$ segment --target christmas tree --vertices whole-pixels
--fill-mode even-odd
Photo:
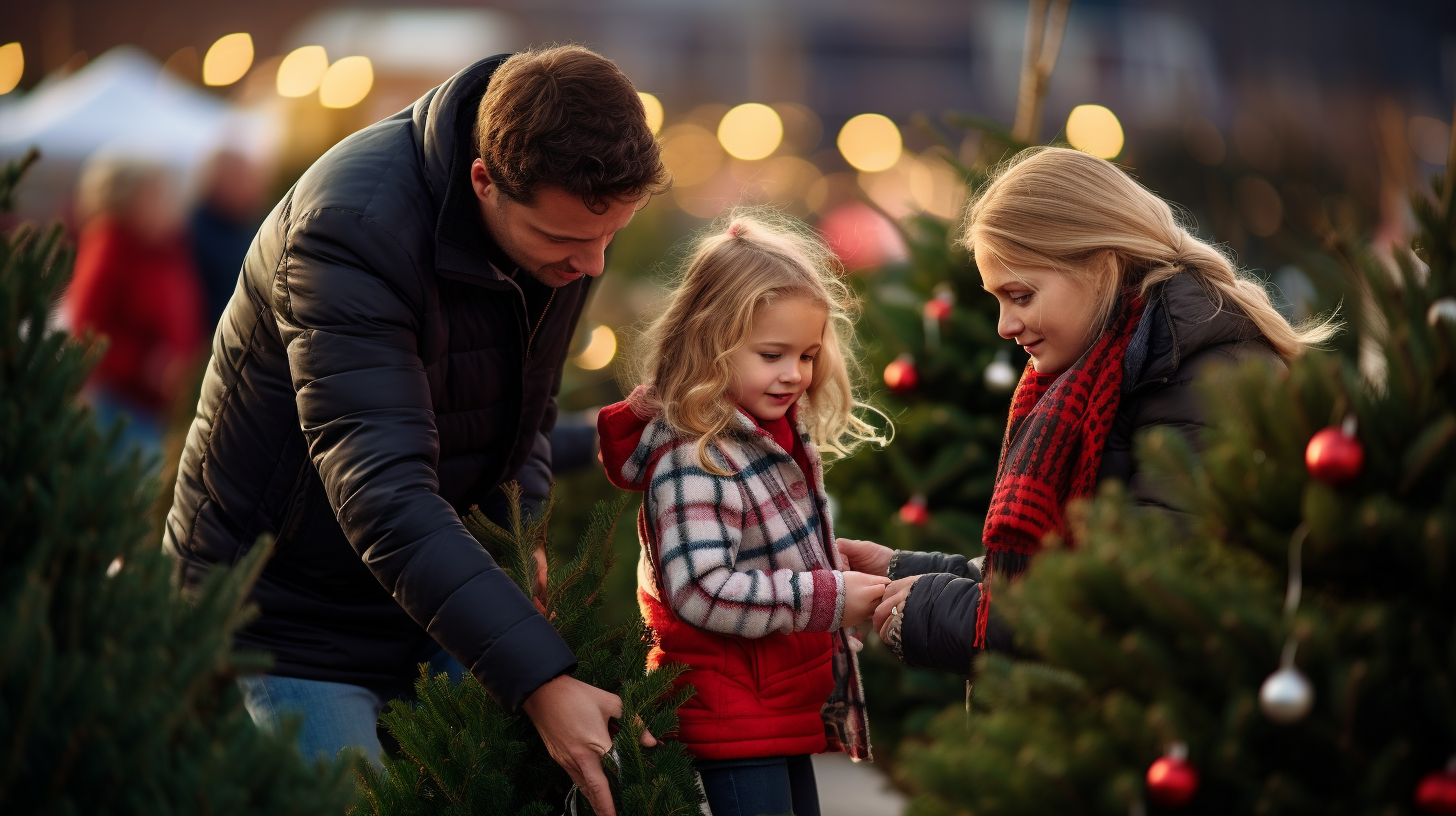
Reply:
[[[398,756],[386,758],[383,771],[365,768],[360,786],[362,801],[355,812],[386,816],[413,814],[495,814],[521,816],[593,812],[583,795],[579,797],[567,774],[552,759],[526,715],[505,711],[473,676],[453,685],[446,675],[421,674],[414,701],[395,701],[380,719],[399,747]],[[625,496],[612,503],[598,503],[572,561],[549,566],[547,592],[541,601],[547,616],[579,660],[575,678],[620,695],[624,709],[610,755],[604,759],[618,812],[635,816],[685,816],[698,813],[701,799],[689,757],[678,742],[667,741],[650,750],[639,745],[643,728],[660,737],[676,728],[676,709],[692,694],[689,686],[675,692],[673,686],[683,667],[669,665],[650,672],[645,668],[653,634],[639,619],[613,627],[602,620],[603,588],[612,565],[614,530],[627,500]],[[547,530],[552,509],[549,499],[539,519],[520,516],[518,486],[507,487],[510,530],[495,525],[476,508],[466,520],[467,527],[529,596],[539,549],[551,561]]]
[[[1025,356],[1012,357],[1010,344],[997,335],[998,303],[982,291],[980,275],[960,240],[961,221],[921,212],[896,222],[906,247],[905,259],[854,278],[864,306],[858,329],[868,368],[880,374],[885,389],[875,399],[895,421],[895,440],[882,451],[865,452],[826,471],[826,487],[836,501],[836,533],[841,536],[872,540],[897,549],[936,550],[972,556],[982,555],[981,533],[991,494],[1012,391],[1025,363]],[[1015,123],[1011,128],[987,119],[951,113],[936,121],[919,116],[915,130],[933,145],[926,155],[946,164],[970,191],[979,188],[996,164],[1037,141],[1048,86],[1067,21],[1069,0],[1033,0],[1028,6],[1027,37]],[[966,699],[963,681],[947,673],[906,668],[875,638],[860,657],[880,764],[894,764],[900,740],[921,733],[949,702]]]
[[[987,654],[978,659],[974,711],[949,710],[935,723],[933,745],[907,747],[902,768],[918,794],[912,813],[1450,814],[1456,811],[1456,664],[1456,353],[1456,147],[1454,141],[1446,173],[1412,204],[1420,230],[1411,245],[1378,255],[1331,234],[1332,255],[1347,272],[1347,328],[1361,354],[1309,353],[1281,373],[1255,367],[1222,371],[1203,391],[1211,418],[1198,456],[1174,433],[1153,431],[1139,443],[1143,469],[1170,485],[1195,522],[1188,529],[1134,510],[1116,488],[1104,492],[1080,514],[1075,549],[1043,553],[1016,583],[995,586],[997,610],[1013,627],[1022,656]]]
[[[895,420],[895,441],[881,451],[865,451],[826,470],[826,487],[836,501],[836,534],[846,537],[873,540],[898,549],[937,550],[979,556],[980,530],[991,493],[1012,387],[1018,374],[996,332],[997,302],[980,291],[980,278],[966,251],[955,245],[956,224],[922,213],[899,224],[908,249],[908,260],[855,278],[864,305],[859,330],[868,369],[882,373],[886,389],[874,401]],[[919,733],[950,702],[964,697],[961,680],[945,673],[904,667],[877,639],[871,639],[860,660],[873,722],[877,761],[894,763],[895,745],[907,735]],[[947,151],[944,159],[973,184],[985,174],[985,164],[967,168]]]
[[[260,545],[233,570],[214,577],[196,599],[179,598],[171,583],[174,564],[157,546],[146,515],[159,485],[145,479],[139,457],[120,462],[111,454],[116,434],[102,435],[78,395],[100,349],[47,326],[47,313],[69,275],[71,256],[60,229],[22,225],[0,239],[0,520],[0,812],[22,814],[334,814],[349,803],[349,767],[305,764],[289,741],[258,730],[245,711],[234,678],[242,671],[263,669],[261,661],[233,653],[229,636],[246,618],[242,603],[271,546]],[[9,211],[16,185],[35,153],[0,176],[0,211]]]

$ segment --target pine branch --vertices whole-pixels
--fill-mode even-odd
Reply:
[[[536,550],[548,557],[548,588],[544,602],[546,615],[578,660],[575,678],[621,695],[624,711],[613,743],[617,759],[604,761],[620,812],[650,816],[686,816],[697,813],[700,799],[691,762],[679,743],[666,742],[650,750],[639,745],[644,727],[661,736],[676,729],[676,710],[693,691],[674,684],[683,667],[670,665],[651,672],[645,670],[653,634],[639,621],[609,628],[601,620],[602,589],[613,560],[612,539],[628,498],[625,494],[615,501],[598,503],[574,555],[566,564],[552,564],[547,539],[552,500],[547,501],[539,519],[523,520],[519,512],[511,513],[509,530],[492,524],[476,509],[466,521],[467,526],[516,578],[523,592],[530,592]],[[389,816],[481,813],[529,816],[555,814],[572,789],[571,780],[551,758],[526,716],[504,711],[473,676],[453,685],[444,675],[429,678],[422,670],[414,701],[395,701],[380,719],[399,746],[399,756],[386,758],[384,773],[365,771],[359,778],[360,800],[353,813]],[[520,489],[514,484],[505,488],[509,502],[518,502]],[[578,798],[576,808],[590,810],[584,798]]]

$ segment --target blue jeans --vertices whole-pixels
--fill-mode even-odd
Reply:
[[[297,741],[301,755],[310,760],[320,757],[332,760],[345,748],[360,748],[370,763],[381,768],[382,747],[376,729],[378,717],[383,708],[393,697],[375,689],[351,684],[261,674],[241,677],[238,681],[248,713],[259,727],[278,734],[280,719],[289,715],[302,719]],[[429,663],[431,675],[445,672],[456,683],[466,675],[465,668],[437,646],[422,662]]]
[[[817,787],[810,755],[796,755],[745,759],[708,761],[698,760],[694,764],[701,777],[712,816],[820,816]]]
[[[115,458],[122,459],[135,451],[141,454],[145,474],[155,476],[160,470],[165,438],[164,418],[160,417],[107,389],[93,386],[83,393],[83,397],[89,401],[95,413],[97,427],[105,434],[118,424],[125,424],[111,452]]]

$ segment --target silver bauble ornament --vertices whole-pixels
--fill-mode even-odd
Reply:
[[[1314,695],[1312,687],[1306,678],[1294,667],[1284,667],[1271,674],[1261,686],[1259,700],[1261,709],[1270,720],[1280,724],[1287,724],[1295,722],[1306,716],[1312,706]]]
[[[984,384],[988,390],[999,393],[1007,392],[1013,389],[1017,384],[1020,374],[1009,362],[1009,356],[1006,352],[1000,351],[986,368],[984,372]]]
[[[1456,324],[1456,298],[1450,297],[1444,297],[1433,302],[1429,308],[1427,314],[1428,323],[1432,326],[1443,320],[1449,323]]]

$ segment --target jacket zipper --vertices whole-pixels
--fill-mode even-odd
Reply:
[[[535,326],[529,335],[525,350],[525,358],[528,362],[531,357],[531,351],[534,338],[544,322],[544,320],[553,302],[557,289],[553,287],[549,295],[547,304],[543,308],[543,310]]]

